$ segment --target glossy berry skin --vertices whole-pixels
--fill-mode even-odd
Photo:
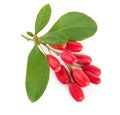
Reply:
[[[77,63],[82,65],[86,65],[90,64],[92,60],[90,56],[86,55],[74,55],[76,56],[78,60]]]
[[[86,74],[81,70],[79,69],[76,69],[72,70],[72,76],[75,82],[82,87],[85,87],[89,85],[90,83],[90,81]]]
[[[91,83],[96,84],[97,84],[101,83],[101,79],[97,76],[89,71],[84,71],[84,72],[88,77]]]
[[[46,54],[49,65],[55,72],[60,71],[61,67],[61,65],[57,58],[52,55],[47,55]]]
[[[76,56],[75,56],[70,52],[62,52],[60,55],[62,59],[66,64],[73,65],[76,63],[77,63],[77,59]]]
[[[84,98],[84,94],[81,87],[77,84],[75,83],[70,83],[69,86],[69,91],[72,97],[78,102],[82,101]]]
[[[95,75],[98,76],[102,73],[101,72],[100,68],[96,67],[98,66],[90,65],[86,65],[84,66],[83,67],[84,72],[85,71],[89,71]]]
[[[66,48],[65,49],[69,51],[76,52],[80,52],[81,51],[83,47],[81,43],[77,42],[69,41],[66,43]]]
[[[57,72],[55,72],[56,75],[58,79],[62,84],[66,84],[70,82],[70,76],[65,67],[62,65],[61,68],[61,70]]]
[[[64,50],[66,48],[66,44],[61,44],[63,45],[50,45],[51,47],[57,50]]]

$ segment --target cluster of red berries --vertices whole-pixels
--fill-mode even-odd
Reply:
[[[99,77],[101,73],[101,70],[97,67],[91,64],[92,59],[91,58],[90,56],[81,54],[77,54],[74,52],[79,52],[81,51],[83,47],[81,43],[77,42],[72,42],[70,41],[63,45],[56,45],[58,46],[51,45],[51,47],[57,50],[61,50],[62,51],[59,56],[60,56],[64,63],[65,63],[66,67],[60,63],[56,57],[50,54],[46,55],[49,63],[49,66],[54,70],[57,77],[59,81],[63,84],[68,84],[69,91],[72,97],[78,102],[83,100],[84,98],[84,94],[82,88],[87,86],[91,83],[90,82],[94,84],[99,84],[101,81],[100,77]]]

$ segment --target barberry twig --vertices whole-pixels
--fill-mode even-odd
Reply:
[[[32,39],[27,37],[22,34],[21,36],[27,40],[28,41],[35,41]]]
[[[48,51],[52,51],[53,52],[58,56],[60,55],[60,53],[54,50],[47,45],[43,43],[42,43],[46,48],[47,46]]]
[[[45,55],[46,55],[46,53],[42,47],[40,43],[39,45],[40,49],[42,50]]]

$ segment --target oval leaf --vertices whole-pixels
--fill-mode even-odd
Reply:
[[[44,6],[43,7],[39,12],[36,19],[35,26],[35,34],[36,34],[42,30],[47,24],[49,21],[51,14],[51,8],[49,4],[48,4]]]
[[[36,101],[41,97],[45,90],[48,83],[49,77],[49,68],[47,60],[45,56],[39,49],[37,46],[34,46],[28,57],[27,67],[26,76],[26,88],[27,94],[31,102],[35,102]]]
[[[97,30],[97,25],[95,21],[90,17],[85,14],[78,12],[70,12],[66,14],[61,17],[53,26],[50,30],[50,32],[55,32],[53,31],[59,32],[65,36],[67,36],[65,37],[69,40],[76,41],[80,41],[92,36],[93,35],[94,35]]]
[[[28,31],[27,34],[32,37],[33,37],[33,36],[32,32]]]
[[[53,45],[58,45],[66,43],[67,41],[66,37],[61,34],[62,33],[56,32],[48,32],[48,33],[41,37],[40,38],[41,41],[48,44]]]

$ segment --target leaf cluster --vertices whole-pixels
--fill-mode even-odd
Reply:
[[[50,19],[51,15],[51,8],[49,4],[47,4],[41,8],[36,18],[35,25],[35,30],[34,34],[30,32],[27,32],[28,35],[34,38],[42,43],[46,44],[55,45],[63,44],[67,42],[68,41],[80,41],[88,38],[92,36],[96,33],[97,29],[97,25],[95,21],[90,17],[83,13],[77,12],[69,12],[60,17],[46,34],[36,38],[37,34],[47,25]],[[49,67],[45,54],[44,55],[40,49],[39,49],[37,44],[35,44],[28,57],[26,75],[26,80],[25,85],[26,83],[26,88],[27,94],[31,102],[35,102],[36,101],[41,97],[45,90],[47,86],[49,79],[49,71],[50,73]]]

